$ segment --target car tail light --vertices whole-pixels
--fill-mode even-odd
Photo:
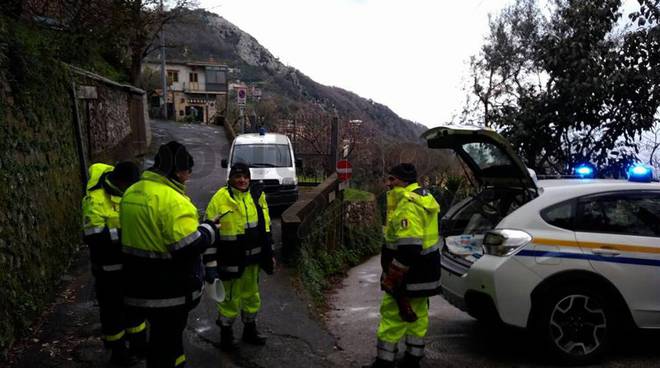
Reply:
[[[484,249],[486,254],[503,257],[510,255],[518,249],[524,246],[530,242],[532,238],[528,233],[518,230],[500,229],[489,231],[485,236],[483,242]]]

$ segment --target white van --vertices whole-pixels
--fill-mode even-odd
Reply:
[[[295,202],[298,198],[298,192],[296,170],[296,164],[301,165],[300,159],[296,162],[291,142],[286,135],[274,133],[266,133],[262,131],[258,133],[254,133],[238,135],[233,141],[229,155],[229,160],[222,159],[222,168],[230,167],[239,162],[247,163],[250,167],[252,183],[263,185],[269,207],[288,206]],[[227,169],[227,180],[229,173]]]

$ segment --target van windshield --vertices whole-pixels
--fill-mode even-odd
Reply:
[[[235,144],[231,163],[232,165],[238,162],[242,162],[246,163],[251,167],[292,167],[292,161],[288,145],[284,144],[244,144],[242,145],[236,145]]]

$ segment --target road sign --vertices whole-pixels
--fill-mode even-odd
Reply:
[[[244,87],[239,87],[237,90],[237,104],[240,106],[244,106],[246,105],[247,97],[247,89]]]
[[[352,166],[350,162],[347,160],[343,159],[338,161],[337,160],[336,169],[337,173],[340,181],[345,181],[350,179],[352,175]]]

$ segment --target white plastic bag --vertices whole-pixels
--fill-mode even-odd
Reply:
[[[224,286],[222,281],[216,278],[212,284],[207,282],[205,286],[207,297],[216,302],[220,302],[224,301],[225,297],[225,293]]]

